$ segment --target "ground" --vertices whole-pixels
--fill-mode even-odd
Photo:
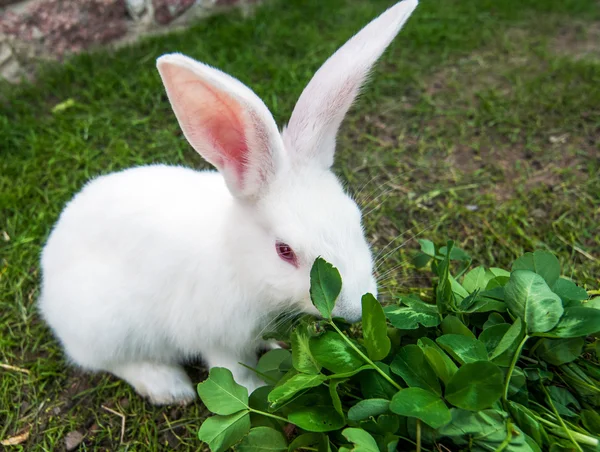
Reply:
[[[426,287],[430,283],[410,262],[420,236],[441,243],[451,237],[472,254],[477,263],[505,267],[523,251],[541,248],[557,253],[566,274],[589,289],[597,289],[600,265],[600,6],[596,0],[422,0],[420,7],[382,61],[341,131],[335,169],[363,206],[366,230],[377,254],[386,258],[379,267],[383,298],[390,302],[397,294]],[[179,163],[199,168],[207,166],[183,140],[162,89],[153,61],[163,52],[180,51],[225,70],[251,86],[271,108],[279,124],[283,124],[303,86],[326,57],[371,18],[391,4],[391,0],[290,0],[269,2],[248,20],[232,14],[207,20],[182,33],[153,38],[113,53],[83,54],[60,66],[48,66],[32,86],[0,85],[0,252],[0,441],[22,442],[7,450],[60,451],[82,439],[80,450],[199,450],[196,432],[206,411],[199,402],[187,407],[154,408],[136,396],[126,384],[106,375],[86,376],[67,366],[58,347],[36,313],[35,302],[39,289],[39,251],[63,205],[92,176],[147,162]]]

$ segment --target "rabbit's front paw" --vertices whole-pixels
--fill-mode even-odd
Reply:
[[[134,363],[117,366],[111,372],[130,383],[139,394],[149,399],[154,405],[187,404],[196,399],[196,392],[189,377],[185,372],[182,367],[176,365],[142,362],[144,363]]]

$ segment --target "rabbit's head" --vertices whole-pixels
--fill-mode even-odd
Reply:
[[[403,0],[370,23],[328,59],[305,88],[294,109],[287,127],[280,133],[271,114],[265,105],[248,87],[225,73],[179,54],[168,54],[159,58],[157,64],[170,101],[184,134],[194,149],[221,172],[237,206],[239,234],[234,242],[242,259],[252,264],[246,270],[256,279],[262,279],[272,298],[301,311],[316,313],[309,299],[309,273],[315,259],[320,255],[338,268],[343,279],[342,291],[333,314],[354,322],[360,318],[362,294],[370,292],[376,295],[377,289],[373,273],[373,259],[362,228],[360,210],[331,171],[334,158],[336,135],[344,117],[351,106],[371,68],[398,32],[416,6],[418,0]]]

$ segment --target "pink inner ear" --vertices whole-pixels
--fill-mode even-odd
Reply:
[[[215,91],[201,82],[196,82],[202,84],[205,92],[204,96],[206,100],[205,107],[206,111],[199,112],[198,122],[195,127],[204,128],[209,136],[213,144],[220,149],[225,159],[236,166],[238,169],[242,169],[247,161],[248,152],[248,148],[244,132],[244,126],[242,116],[242,109],[238,103],[224,94],[220,94]],[[194,127],[194,123],[190,125]]]
[[[232,170],[241,186],[249,152],[245,132],[245,127],[242,106],[224,92],[219,91],[206,83],[190,70],[179,67],[172,67],[170,71],[171,79],[170,94],[182,127],[193,147],[221,170]]]

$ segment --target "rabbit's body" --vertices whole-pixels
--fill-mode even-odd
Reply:
[[[236,380],[252,390],[260,384],[256,375],[237,363],[254,366],[264,328],[280,313],[304,312],[318,314],[309,297],[310,269],[316,257],[321,256],[339,268],[344,284],[333,314],[354,321],[360,318],[360,298],[365,292],[377,293],[371,253],[363,233],[359,209],[330,170],[335,148],[335,134],[367,73],[414,9],[417,0],[404,0],[372,22],[328,60],[305,89],[294,110],[288,127],[280,134],[268,109],[249,88],[227,75],[181,55],[165,55],[158,60],[158,67],[170,100],[186,138],[203,157],[219,169],[219,173],[159,165],[134,168],[94,179],[68,204],[50,236],[42,255],[43,284],[39,303],[41,313],[63,345],[70,360],[87,370],[111,372],[132,384],[136,390],[156,403],[186,402],[195,397],[195,390],[179,363],[201,356],[210,367],[229,367]]]
[[[223,355],[239,353],[238,360],[246,362],[258,346],[260,323],[266,319],[261,302],[269,297],[261,283],[239,275],[230,259],[240,259],[239,255],[227,253],[239,237],[234,200],[217,172],[198,172],[180,167],[146,166],[104,176],[89,183],[65,209],[44,250],[42,261],[45,277],[40,306],[43,315],[58,333],[69,357],[87,370],[106,370],[119,374],[123,363],[169,363],[174,365],[187,359],[205,355],[214,362],[211,350]],[[182,389],[170,382],[153,398],[159,402],[168,402],[170,392],[175,397]],[[196,203],[188,197],[194,193],[211,193],[208,202]],[[194,397],[193,389],[187,396]]]
[[[67,349],[76,361],[94,369],[116,360],[130,360],[132,353],[165,359],[181,359],[189,357],[222,336],[214,334],[238,323],[252,325],[260,314],[246,295],[262,297],[260,282],[241,293],[239,284],[231,284],[232,280],[240,281],[230,260],[240,258],[226,252],[236,231],[231,231],[236,213],[231,207],[233,200],[219,174],[212,172],[198,172],[180,167],[148,166],[135,168],[101,177],[88,184],[65,209],[44,250],[42,262],[46,275],[40,305],[45,317],[55,324],[65,323]],[[235,345],[253,340],[251,330],[232,328],[227,338]],[[185,193],[211,193],[209,202],[193,203]],[[85,289],[85,298],[80,292],[70,293],[74,282]],[[230,298],[244,299],[239,305],[225,303]],[[93,350],[83,338],[94,335]],[[130,323],[118,322],[123,315],[131,319]],[[201,306],[192,301],[203,297]]]

